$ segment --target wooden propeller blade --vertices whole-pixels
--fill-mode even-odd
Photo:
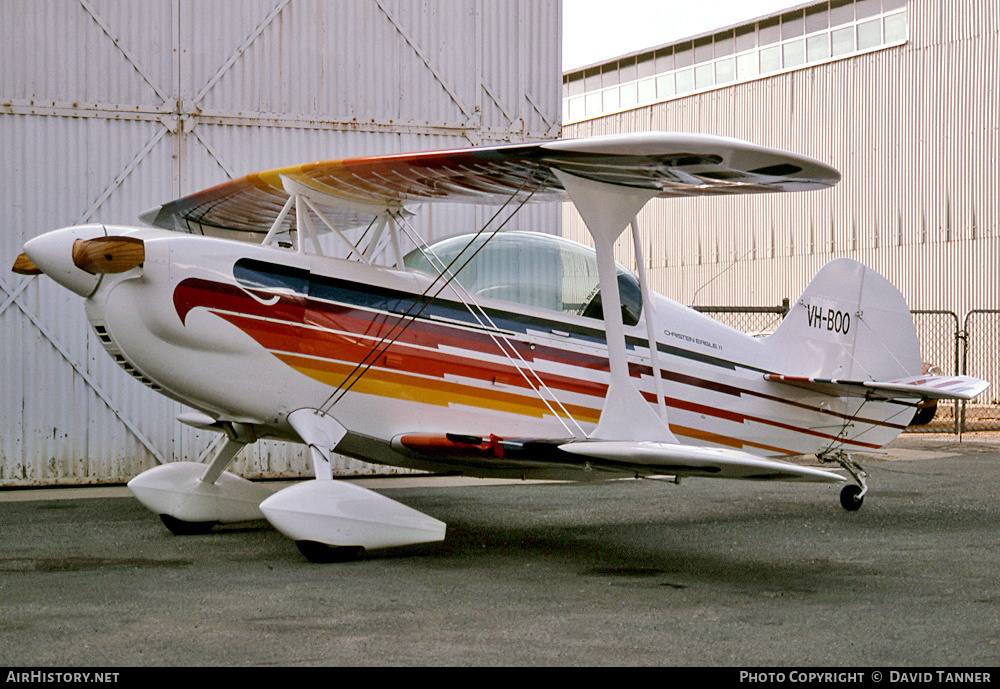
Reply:
[[[145,259],[143,240],[124,236],[110,236],[86,240],[78,240],[74,243],[73,252],[73,262],[79,269],[92,274],[121,273],[142,265]]]
[[[31,260],[25,253],[21,253],[15,260],[11,270],[16,273],[24,275],[38,275],[42,272]]]

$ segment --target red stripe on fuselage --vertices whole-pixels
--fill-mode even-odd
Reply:
[[[260,303],[239,286],[190,277],[179,284],[174,293],[175,308],[183,323],[191,309],[201,306],[233,313],[218,313],[269,349],[357,363],[369,353],[374,342],[362,343],[352,339],[352,335],[377,340],[399,335],[388,356],[398,355],[399,360],[379,363],[379,367],[437,377],[448,373],[525,388],[529,387],[515,367],[498,364],[470,363],[466,357],[414,349],[418,347],[436,348],[447,346],[473,353],[499,354],[501,350],[490,335],[464,324],[416,319],[403,330],[400,325],[405,319],[398,315],[285,294],[272,304]],[[528,363],[538,359],[599,371],[608,371],[608,358],[527,343],[511,339],[510,343]],[[871,448],[877,445],[850,440],[800,427],[671,398],[665,402],[671,407],[740,423],[752,421],[795,432]],[[737,397],[746,394],[843,419],[845,415],[759,392],[664,370],[663,379]],[[603,398],[607,385],[574,378],[538,373],[549,387]],[[632,362],[629,366],[632,377],[652,376],[652,367]],[[855,418],[855,422],[898,428],[903,426],[875,420]],[[258,291],[262,299],[274,298],[274,293]],[[646,399],[655,404],[654,393],[644,392]],[[311,327],[301,334],[294,333],[303,325]],[[393,348],[407,346],[406,354]]]
[[[489,354],[500,354],[500,350],[490,333],[461,324],[451,324],[423,319],[410,320],[393,314],[296,296],[281,295],[274,305],[261,304],[240,287],[190,277],[179,284],[174,293],[175,307],[183,323],[190,310],[199,306],[293,324],[303,324],[377,338],[398,336],[397,342],[428,347],[452,346],[457,348]],[[526,362],[538,359],[599,371],[608,371],[608,358],[509,339],[510,344]]]
[[[473,358],[474,351],[469,351],[470,356],[463,356],[397,342],[376,357],[372,357],[372,348],[378,344],[377,335],[361,335],[323,330],[313,330],[292,324],[261,320],[222,312],[217,314],[237,326],[270,351],[296,354],[353,364],[367,362],[381,368],[443,379],[446,374],[529,389],[531,388],[521,373],[513,366]],[[536,372],[547,386],[566,391],[602,398],[607,390],[606,384],[540,372]]]

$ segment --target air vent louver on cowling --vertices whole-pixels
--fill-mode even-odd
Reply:
[[[141,382],[152,389],[158,391],[163,388],[140,372],[124,355],[115,343],[106,328],[102,323],[93,322],[92,325],[97,335],[103,346],[108,353],[115,361],[120,366],[128,373]]]

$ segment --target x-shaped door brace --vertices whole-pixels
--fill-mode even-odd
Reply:
[[[142,431],[121,409],[99,383],[85,368],[75,361],[67,349],[49,328],[21,302],[20,296],[31,283],[34,278],[30,278],[11,288],[0,278],[0,288],[9,295],[0,308],[0,316],[13,304],[21,311],[83,380],[147,450],[154,456],[157,462],[162,463],[168,461]]]

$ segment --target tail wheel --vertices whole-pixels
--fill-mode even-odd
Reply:
[[[840,493],[840,501],[843,508],[848,511],[857,511],[861,507],[864,497],[868,490],[866,480],[867,474],[862,467],[855,462],[845,450],[839,449],[820,453],[816,456],[823,462],[835,462],[850,473],[858,483],[845,486]]]
[[[852,484],[843,488],[840,494],[840,501],[843,508],[848,511],[857,511],[863,505],[863,490],[860,485]]]

